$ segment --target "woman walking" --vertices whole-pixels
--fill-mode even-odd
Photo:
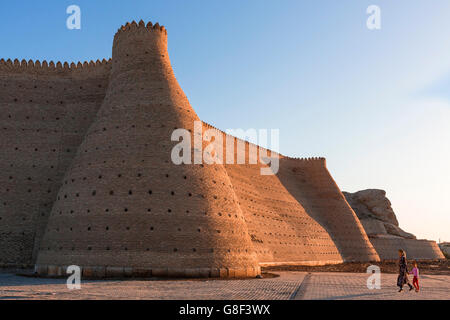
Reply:
[[[399,249],[399,275],[397,281],[397,286],[399,286],[399,292],[403,291],[403,285],[408,284],[410,291],[414,288],[410,283],[408,277],[408,273],[406,255],[405,251],[401,249]]]

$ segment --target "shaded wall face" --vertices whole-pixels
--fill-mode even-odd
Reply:
[[[46,70],[40,67],[17,67],[1,65],[0,70],[0,146],[2,150],[0,157],[0,265],[29,265],[34,263],[40,241],[63,176],[97,111],[104,96],[108,80],[108,68],[93,73],[81,72],[75,74],[66,70]]]
[[[259,261],[266,264],[288,263],[321,264],[355,260],[362,261],[379,260],[377,255],[367,237],[364,230],[326,168],[325,159],[292,159],[281,156],[279,170],[276,175],[261,175],[261,168],[266,167],[256,156],[250,156],[250,152],[255,146],[245,142],[245,164],[225,164],[246,221],[250,236],[256,249]],[[217,133],[222,135],[223,149],[227,151],[227,135],[215,128]],[[234,151],[232,148],[235,163],[238,157],[238,139],[234,139]],[[210,129],[210,125],[204,124],[204,130]],[[266,150],[263,155],[271,152]],[[260,151],[266,149],[256,148]]]
[[[342,257],[326,229],[317,222],[282,184],[277,176],[260,176],[260,165],[226,165],[227,171],[232,181],[234,189],[239,198],[239,203],[244,213],[251,238],[257,251],[258,257],[261,263],[311,263],[315,264],[336,263],[343,262]]]
[[[378,261],[379,257],[369,240],[360,222],[331,176],[324,163],[316,162],[298,161],[286,159],[280,163],[280,167],[285,168],[285,174],[279,177],[280,179],[290,192],[302,205],[311,217],[315,219],[328,233],[345,261]]]
[[[331,178],[322,161],[302,161],[281,159],[279,173],[275,176],[261,176],[257,165],[227,165],[227,170],[232,180],[234,188],[240,199],[241,208],[246,214],[246,219],[261,262],[298,262],[337,263],[343,261],[377,261],[378,257],[360,224]]]

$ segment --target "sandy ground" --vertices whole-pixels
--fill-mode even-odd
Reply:
[[[382,273],[398,274],[398,261],[383,261],[383,262],[363,263],[347,263],[335,265],[317,266],[288,266],[266,267],[261,270],[268,272],[291,271],[314,272],[336,272],[365,273],[367,269],[371,264],[380,267]],[[418,261],[418,265],[421,275],[450,275],[450,260],[431,261],[429,260]],[[409,269],[412,269],[412,262],[409,260]]]

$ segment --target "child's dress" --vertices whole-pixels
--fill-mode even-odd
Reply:
[[[420,287],[419,289],[419,269],[415,267],[413,268],[411,273],[412,273],[414,277],[413,280],[413,284],[417,292],[418,290],[419,292]]]

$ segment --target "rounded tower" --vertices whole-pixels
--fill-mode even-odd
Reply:
[[[140,22],[122,26],[114,37],[111,75],[105,99],[92,125],[88,131],[65,177],[53,208],[39,252],[36,268],[40,275],[63,275],[68,265],[79,265],[86,277],[137,276],[231,277],[253,277],[260,273],[258,263],[242,212],[225,168],[221,165],[174,165],[171,160],[171,150],[176,143],[171,141],[172,131],[181,127],[194,133],[194,121],[200,121],[174,76],[167,50],[167,33],[164,27]]]

